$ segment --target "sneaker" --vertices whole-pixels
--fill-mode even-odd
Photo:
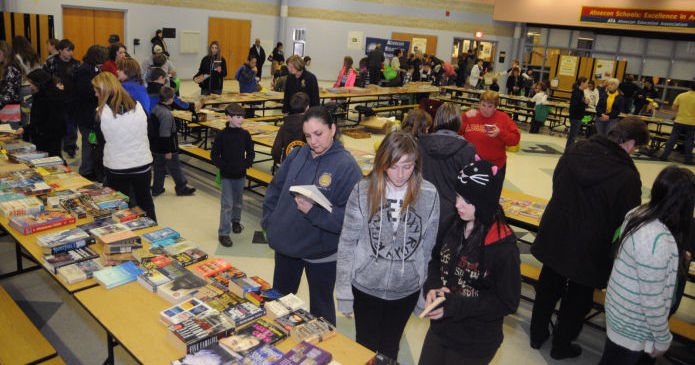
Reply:
[[[233,233],[238,234],[242,232],[243,228],[243,226],[239,223],[232,223],[232,229]]]
[[[179,191],[176,192],[176,195],[179,196],[188,196],[193,195],[196,190],[196,188],[185,186],[187,187],[185,187]]]
[[[232,247],[233,243],[233,242],[229,236],[223,235],[225,236],[219,236],[218,238],[221,245],[225,247]]]
[[[571,344],[566,348],[557,348],[553,347],[551,350],[550,355],[553,359],[558,360],[573,358],[580,356],[582,352],[582,348],[576,344]]]
[[[164,193],[165,192],[165,188],[160,189],[162,190],[158,190],[152,189],[152,197],[156,197]]]

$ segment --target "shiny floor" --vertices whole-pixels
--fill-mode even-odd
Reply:
[[[166,192],[154,199],[160,225],[172,227],[211,255],[222,257],[240,269],[271,281],[273,270],[273,251],[265,244],[252,244],[253,233],[260,230],[259,221],[261,215],[262,197],[245,191],[242,217],[243,233],[231,235],[235,245],[230,248],[221,247],[216,240],[219,221],[219,202],[220,192],[215,184],[210,166],[189,158],[182,157],[189,164],[183,168],[190,185],[198,189],[194,196],[180,197],[175,196],[173,181],[169,178],[165,181]],[[100,364],[106,356],[105,333],[97,323],[45,273],[40,270],[0,281],[58,351],[68,364]],[[553,170],[564,147],[564,135],[550,135],[546,132],[535,136],[522,131],[521,151],[509,154],[505,186],[510,189],[548,199],[551,195]],[[596,364],[599,360],[605,338],[604,331],[585,326],[577,342],[584,350],[581,356],[573,360],[555,361],[549,357],[550,347],[548,343],[539,351],[530,349],[528,332],[532,303],[522,300],[517,313],[506,318],[504,324],[505,339],[492,364]],[[416,364],[429,322],[412,316],[408,323],[401,344],[399,363]],[[637,156],[636,161],[643,184],[643,199],[648,199],[650,186],[658,173],[667,164],[644,156]],[[3,237],[0,246],[0,271],[7,272],[14,268],[14,258],[9,240]],[[685,298],[677,315],[695,323],[695,301]],[[338,329],[354,339],[354,321],[338,315]],[[116,351],[116,363],[129,364],[136,362],[119,347]],[[304,279],[298,295],[308,302],[308,289]],[[198,87],[184,81],[183,94],[192,94]],[[528,247],[520,244],[523,261],[534,261],[528,253]],[[533,288],[525,284],[522,290],[525,295],[533,297]],[[601,325],[604,319],[599,315],[593,322]],[[70,167],[77,167],[79,160],[70,160]],[[695,291],[691,283],[688,292],[692,295]],[[668,364],[667,359],[658,363]],[[517,232],[523,237],[526,232]]]

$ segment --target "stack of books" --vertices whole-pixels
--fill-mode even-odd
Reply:
[[[81,228],[74,228],[52,233],[41,235],[37,237],[36,243],[41,247],[44,254],[54,254],[65,251],[81,248],[95,243],[97,241]]]
[[[23,215],[38,213],[44,210],[44,204],[37,197],[27,197],[22,194],[16,193],[11,194],[6,194],[5,197],[6,201],[0,202],[0,212],[6,217],[18,216]],[[12,198],[19,198],[17,199],[9,200]]]
[[[98,242],[104,244],[104,253],[109,254],[130,253],[135,249],[142,248],[141,238],[135,234],[122,224],[117,223],[89,230],[90,235],[94,236]]]
[[[36,158],[28,161],[30,166],[35,167],[33,168],[41,167],[45,167],[59,165],[63,165],[63,159],[57,156],[52,156],[50,157]]]
[[[84,261],[74,264],[63,266],[58,268],[57,271],[58,276],[68,284],[73,284],[91,278],[94,272],[105,269],[95,258],[90,260]]]
[[[59,211],[43,211],[37,213],[13,217],[9,220],[9,225],[26,235],[36,233],[42,231],[75,223],[75,217],[65,212]]]
[[[150,243],[150,247],[163,247],[180,242],[180,240],[176,240],[181,237],[178,232],[170,228],[166,227],[155,231],[144,234],[142,236],[143,239]]]
[[[302,364],[323,365],[329,364],[332,360],[332,354],[305,341],[304,340],[281,357],[275,364],[282,365],[298,365]]]

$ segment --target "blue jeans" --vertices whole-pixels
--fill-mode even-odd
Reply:
[[[243,200],[243,192],[245,181],[244,177],[238,179],[222,178],[220,179],[222,187],[220,219],[218,234],[220,236],[225,236],[231,234],[231,222],[240,224]]]
[[[175,189],[177,193],[181,192],[187,185],[187,181],[182,171],[178,153],[172,153],[171,159],[166,159],[165,154],[153,153],[153,165],[154,175],[152,189],[155,193],[164,189],[164,181],[166,176],[167,170],[175,182]]]
[[[695,135],[695,126],[675,123],[670,136],[665,146],[664,151],[661,157],[662,159],[666,159],[670,154],[681,133],[685,133],[684,148],[684,160],[687,164],[693,162],[692,155],[693,143]]]
[[[66,115],[66,134],[63,138],[63,151],[70,153],[75,153],[78,148],[76,143],[78,138],[78,129],[75,123],[72,119],[73,119],[71,115]]]
[[[336,261],[321,263],[310,263],[300,258],[289,257],[276,252],[273,282],[273,287],[280,293],[284,295],[292,293],[296,293],[299,287],[303,271],[306,270],[306,275],[309,287],[310,297],[310,311],[313,315],[322,317],[331,323],[335,325],[336,321],[336,315],[335,304],[333,299],[336,276]]]

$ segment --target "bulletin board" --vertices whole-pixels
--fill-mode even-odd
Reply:
[[[180,43],[179,52],[182,53],[192,54],[196,54],[200,53],[201,43],[201,31],[190,31],[184,30],[180,32]]]
[[[624,75],[627,63],[623,60],[620,61],[610,60],[612,62],[605,62],[605,60],[588,57],[583,57],[554,54],[547,59],[550,66],[550,80],[558,78],[558,87],[553,89],[553,96],[570,98],[573,85],[579,77],[585,77],[590,80],[597,80],[596,76],[597,72],[604,73],[602,72],[609,71],[613,77],[621,81]],[[570,63],[574,64],[574,60],[568,61],[568,56],[576,59],[576,67],[574,76],[570,76]]]
[[[437,46],[437,36],[406,33],[392,32],[391,38],[395,40],[400,40],[407,41],[411,42],[411,47],[409,53],[413,52],[412,46],[413,42],[412,43],[413,38],[422,38],[427,39],[426,46],[426,50],[422,53],[429,54],[436,54]]]

